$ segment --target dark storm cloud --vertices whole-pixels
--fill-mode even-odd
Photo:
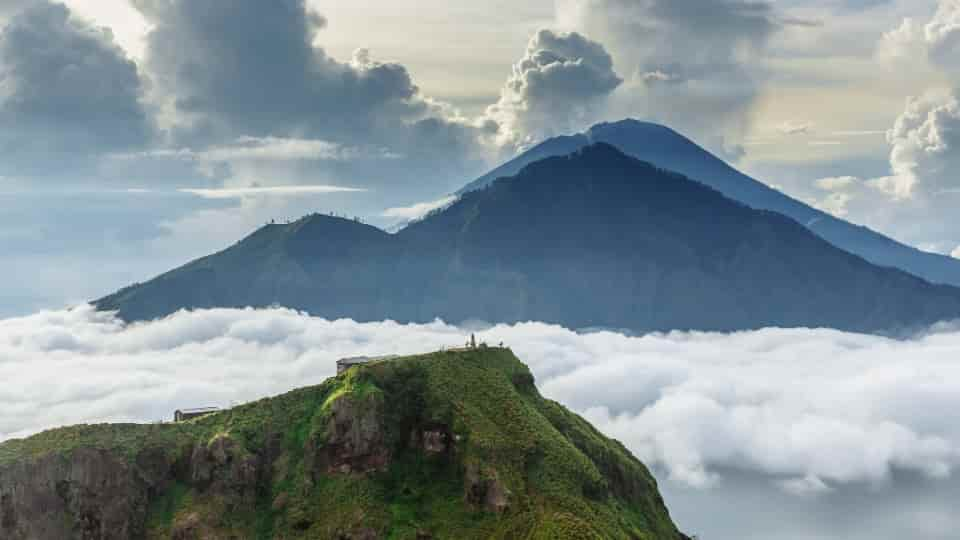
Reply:
[[[148,141],[151,133],[150,122],[140,102],[142,86],[137,67],[114,42],[111,33],[74,19],[64,5],[33,1],[30,6],[12,16],[0,30],[0,176],[49,176],[69,168],[75,175],[95,165],[97,155],[139,147]]]
[[[768,3],[759,1],[719,0],[659,0],[649,3],[649,14],[655,20],[676,27],[694,29],[707,39],[719,37],[725,40],[737,40],[741,39],[764,40],[777,25],[772,8]],[[637,2],[619,2],[627,5]]]
[[[155,84],[154,99],[161,105],[167,118],[172,118],[172,144],[197,149],[250,137],[269,137],[328,142],[345,146],[361,145],[386,150],[392,159],[360,158],[350,161],[299,160],[296,176],[399,192],[413,200],[448,189],[480,170],[477,138],[484,131],[456,118],[455,112],[422,96],[406,68],[398,63],[376,61],[367,50],[359,49],[349,62],[338,61],[314,44],[325,23],[324,17],[310,11],[303,0],[241,0],[226,2],[211,0],[132,0],[154,27],[148,37],[146,68]]]
[[[417,90],[405,68],[398,64],[372,62],[367,54],[359,53],[350,64],[336,61],[312,45],[317,32],[326,23],[322,17],[307,10],[302,0],[281,0],[269,2],[242,0],[227,2],[208,0],[134,0],[134,4],[155,26],[148,39],[148,66],[160,90],[172,99],[178,113],[198,116],[201,128],[253,136],[297,132],[302,136],[319,136],[335,133],[354,133],[375,128],[377,113],[392,112],[399,115],[422,113],[423,104],[414,100]]]

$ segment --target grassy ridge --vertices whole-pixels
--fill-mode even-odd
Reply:
[[[181,424],[80,426],[49,431],[31,438],[0,444],[0,466],[53,453],[68,455],[77,448],[107,449],[134,462],[143,451],[160,449],[172,463],[181,462],[198,445],[213,445],[218,437],[228,437],[240,447],[240,455],[256,456],[266,464],[253,494],[241,500],[216,490],[204,490],[191,485],[189,478],[175,478],[152,499],[147,524],[150,538],[169,538],[176,526],[187,519],[199,520],[207,534],[255,539],[290,538],[334,538],[362,527],[390,539],[413,539],[426,531],[435,538],[577,538],[682,539],[672,523],[649,471],[620,444],[603,436],[579,416],[539,395],[530,372],[508,349],[491,348],[466,351],[448,351],[382,361],[357,367],[316,387],[305,388]],[[373,410],[382,425],[382,440],[392,458],[384,471],[364,474],[318,474],[314,455],[329,439],[333,405],[346,398],[359,415]],[[465,495],[472,483],[495,485],[507,494],[508,510],[497,513]],[[445,430],[453,442],[447,452],[431,454],[411,443],[411,434],[425,428]]]

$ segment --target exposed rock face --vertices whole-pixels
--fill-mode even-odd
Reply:
[[[201,540],[203,537],[203,526],[201,518],[197,513],[190,513],[177,520],[174,526],[172,534],[172,540]]]
[[[508,510],[510,505],[511,492],[499,480],[495,471],[483,471],[475,465],[468,465],[465,474],[465,497],[468,503],[476,507],[492,513],[502,514]]]
[[[455,441],[454,437],[450,433],[448,427],[438,424],[422,428],[413,430],[411,434],[411,447],[419,450],[428,455],[437,455],[444,454],[451,450]]]
[[[391,456],[385,441],[386,437],[382,411],[382,400],[377,398],[359,399],[349,394],[335,400],[331,405],[330,418],[326,429],[325,440],[311,440],[308,452],[313,458],[311,469],[315,477],[319,474],[341,474],[366,473],[386,470]]]
[[[218,435],[205,445],[198,445],[194,448],[191,458],[191,472],[190,483],[203,492],[210,492],[220,497],[227,502],[228,507],[243,504],[253,504],[259,479],[260,464],[257,456],[247,453],[237,442],[227,435]]]
[[[133,467],[109,452],[90,449],[78,449],[69,456],[49,456],[33,462],[20,463],[0,471],[0,538],[7,540],[124,540],[142,536],[148,504],[148,494],[152,484],[150,477],[159,472]]]
[[[246,452],[230,436],[220,435],[205,445],[197,445],[184,462],[179,464],[159,450],[144,450],[132,462],[109,451],[82,448],[64,455],[53,455],[13,465],[0,471],[0,537],[4,540],[126,540],[144,537],[148,509],[151,498],[163,492],[175,481],[179,480],[203,493],[213,494],[228,509],[253,504],[260,479],[260,465],[257,457]],[[208,527],[197,514],[188,514],[174,523],[172,537],[176,540],[211,539]],[[186,478],[178,478],[177,468],[185,468]]]

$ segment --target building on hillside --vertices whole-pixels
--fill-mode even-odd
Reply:
[[[362,356],[355,357],[350,357],[337,360],[337,374],[340,374],[354,366],[368,363],[372,360],[370,357]]]
[[[203,407],[201,408],[197,408],[176,410],[174,416],[174,422],[181,422],[214,413],[219,412],[221,408],[215,407]]]
[[[374,361],[387,360],[398,357],[395,355],[386,355],[384,356],[370,357],[364,356],[350,357],[341,359],[337,361],[337,375],[341,374],[352,367],[359,365],[367,364]]]

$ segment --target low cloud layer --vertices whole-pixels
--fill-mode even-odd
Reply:
[[[944,412],[960,406],[960,367],[954,362],[960,349],[960,331],[947,329],[905,342],[825,330],[767,330],[730,335],[677,333],[636,338],[608,332],[579,334],[554,326],[533,323],[494,327],[479,333],[481,339],[506,342],[533,368],[543,393],[583,413],[607,433],[624,441],[641,459],[661,467],[680,484],[704,489],[723,479],[723,468],[766,475],[787,492],[809,494],[857,483],[881,484],[897,470],[934,478],[949,477],[960,462],[960,427]],[[337,357],[361,354],[410,353],[461,344],[467,331],[438,322],[428,325],[327,321],[284,310],[218,310],[179,314],[158,322],[125,326],[109,316],[84,308],[0,321],[0,405],[7,413],[0,420],[0,440],[63,424],[104,421],[150,421],[168,417],[175,408],[246,401],[319,382],[331,374]]]
[[[907,342],[824,330],[766,330],[728,335],[679,333],[634,337],[608,332],[578,334],[556,326],[531,323],[482,328],[477,337],[492,343],[503,341],[531,366],[542,392],[586,416],[602,431],[617,438],[654,469],[674,518],[686,532],[717,540],[807,540],[811,538],[848,540],[949,539],[960,526],[952,504],[960,494],[960,430],[950,412],[960,406],[960,328],[942,327]],[[84,422],[168,420],[176,408],[240,403],[318,383],[335,373],[335,360],[344,356],[418,352],[462,344],[470,330],[439,323],[421,325],[321,320],[286,310],[215,310],[179,314],[158,322],[125,326],[108,315],[83,308],[0,320],[0,417],[0,440],[24,436],[45,428]]]

